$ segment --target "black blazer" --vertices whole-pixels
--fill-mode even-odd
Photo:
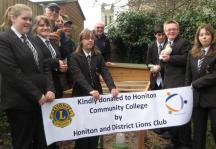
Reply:
[[[156,64],[160,65],[159,55],[158,50],[157,42],[155,40],[148,48],[146,60],[146,64],[149,65],[147,64],[152,64],[156,65]],[[151,72],[150,79],[150,88],[153,89],[154,89],[155,85],[156,87],[157,74],[152,74]],[[161,71],[162,78],[163,80],[163,71]],[[164,45],[165,45],[164,43],[163,47],[164,49]]]
[[[60,51],[59,53],[59,48],[55,43],[54,41],[50,41],[50,42],[56,53],[56,58],[52,58],[51,52],[50,52],[48,48],[42,40],[37,36],[33,36],[34,41],[38,44],[43,54],[44,58],[44,65],[48,65],[51,69],[52,75],[53,80],[56,93],[56,98],[61,98],[63,95],[63,86],[61,82],[61,79],[63,79],[63,77],[67,77],[63,74],[67,74],[59,71],[59,61],[61,58]]]
[[[100,83],[99,76],[101,74],[105,82],[110,90],[116,87],[111,76],[106,66],[103,58],[101,54],[97,53],[94,52],[91,57],[91,71],[93,79],[94,85],[95,86],[91,86],[91,80],[89,72],[87,59],[83,51],[80,53],[74,52],[71,57],[70,60],[69,70],[71,73],[73,77],[74,84],[73,85],[73,91],[72,95],[75,96],[88,96],[90,91],[94,90],[98,90],[102,95],[102,88]]]
[[[36,64],[32,53],[28,46],[23,43],[11,29],[10,29],[5,32],[0,33],[0,72],[2,75],[2,84],[1,93],[2,93],[1,97],[2,99],[0,103],[2,110],[12,109],[33,110],[38,107],[38,100],[41,98],[42,94],[46,93],[48,90],[53,91],[53,85],[51,79],[51,74],[48,68],[43,66],[43,56],[37,45],[33,42],[31,37],[28,37],[31,42],[37,51],[39,58],[39,68]]]
[[[155,40],[153,43],[149,45],[147,53],[146,62],[148,64],[155,64],[153,65],[158,64],[160,63],[159,59],[158,48],[157,43]]]
[[[104,34],[100,37],[98,37],[95,33],[95,31],[92,32],[95,34],[95,39],[96,37],[95,41],[95,45],[97,48],[101,53],[106,63],[108,60],[108,62],[111,61],[111,51],[110,42],[106,35]]]
[[[56,58],[52,58],[52,56],[48,48],[42,40],[37,36],[34,36],[32,37],[35,43],[37,43],[37,44],[40,48],[44,57],[44,62],[47,66],[47,64],[51,66],[50,67],[52,71],[54,74],[57,73],[58,73],[59,67],[59,61],[61,58],[58,46],[52,41],[50,41],[50,42],[56,53]]]
[[[215,95],[216,89],[216,54],[209,54],[209,52],[207,54],[202,64],[200,71],[198,71],[198,58],[193,58],[191,52],[190,52],[188,56],[187,65],[186,77],[185,81],[185,85],[191,85],[192,83],[194,98],[194,105],[195,107],[199,105],[203,107],[212,107],[216,108],[216,93]],[[209,51],[212,50],[213,49],[209,49]]]
[[[161,62],[161,67],[164,73],[164,88],[167,88],[180,87],[184,86],[185,79],[186,67],[188,53],[191,48],[191,46],[190,42],[180,37],[177,37],[174,41],[172,45],[172,52],[170,56],[170,60],[167,62]]]

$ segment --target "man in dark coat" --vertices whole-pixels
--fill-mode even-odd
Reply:
[[[96,47],[101,53],[105,61],[106,62],[110,62],[111,60],[111,53],[110,42],[106,35],[104,33],[104,24],[101,22],[99,22],[95,24],[94,31],[93,31],[95,35],[95,39],[96,37],[95,41]]]

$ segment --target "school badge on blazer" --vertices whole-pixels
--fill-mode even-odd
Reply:
[[[50,119],[51,119],[54,126],[58,127],[63,128],[71,124],[72,118],[75,115],[72,109],[69,104],[63,103],[59,103],[54,106],[53,107],[50,115]]]

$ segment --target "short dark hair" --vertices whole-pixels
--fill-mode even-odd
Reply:
[[[154,26],[154,34],[160,33],[164,33],[163,26],[162,24],[158,24]]]

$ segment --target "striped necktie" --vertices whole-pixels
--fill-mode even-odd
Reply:
[[[172,46],[172,42],[170,41],[168,41],[168,43],[170,46],[171,48]]]
[[[163,47],[160,43],[159,45],[158,49],[159,47],[159,53],[163,48]]]
[[[26,36],[27,35],[22,35],[21,38],[22,38],[24,43],[29,47],[33,55],[35,61],[37,65],[38,66],[39,66],[39,62],[38,53],[36,49],[34,47]]]
[[[91,86],[94,87],[93,79],[92,75],[91,66],[91,56],[89,54],[87,57],[89,71],[91,82]]]
[[[52,58],[56,58],[56,53],[51,44],[49,40],[46,40],[45,42],[47,47],[48,47],[49,50],[51,54]]]
[[[202,49],[201,52],[201,56],[199,60],[198,61],[198,72],[200,72],[201,68],[202,65],[205,58],[205,50]]]

